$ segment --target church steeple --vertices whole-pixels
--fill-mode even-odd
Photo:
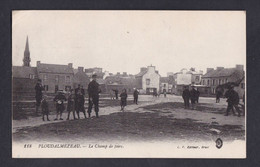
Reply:
[[[30,64],[30,60],[31,61],[30,57],[29,44],[28,39],[28,35],[27,37],[26,44],[24,53],[23,66],[28,66],[29,68]]]

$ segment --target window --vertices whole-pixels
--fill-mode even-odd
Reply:
[[[196,82],[199,82],[200,77],[198,76],[196,76],[195,79]]]
[[[48,91],[48,85],[44,85],[44,90],[47,91]]]
[[[164,88],[166,88],[166,84],[164,84]]]
[[[44,74],[43,76],[43,80],[46,81],[47,81],[48,77],[47,78],[47,74]]]
[[[57,85],[55,85],[55,93],[59,90],[59,86]]]
[[[228,80],[226,77],[226,82],[227,84]]]
[[[65,78],[65,82],[70,82],[70,76],[66,76]]]
[[[207,85],[209,85],[210,81],[208,79],[207,81]]]
[[[146,79],[146,85],[150,85],[150,79]]]
[[[215,85],[215,79],[212,80],[212,85]]]
[[[32,79],[36,78],[35,77],[33,74],[29,74],[29,78]]]
[[[59,82],[59,75],[55,75],[55,81],[58,82]]]

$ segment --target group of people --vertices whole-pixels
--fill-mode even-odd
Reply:
[[[121,111],[124,111],[124,109],[127,104],[127,97],[128,97],[126,89],[123,89],[121,95],[120,93],[121,102],[120,103],[121,107]],[[136,104],[137,106],[138,102],[138,98],[139,92],[135,87],[134,89],[133,95],[134,99],[134,104]]]
[[[194,108],[195,110],[195,103],[198,103],[199,101],[200,91],[199,93],[198,88],[196,91],[195,86],[192,85],[191,88],[192,88],[190,91],[188,86],[185,86],[183,91],[182,95],[184,102],[185,109],[189,108],[190,101],[189,103],[190,100],[191,102],[192,111]]]
[[[84,106],[85,100],[85,92],[82,86],[79,83],[78,87],[74,91],[72,88],[69,93],[67,98],[62,91],[58,91],[56,96],[54,97],[53,101],[55,102],[56,110],[56,118],[53,120],[58,120],[58,118],[63,121],[62,114],[65,110],[65,106],[64,102],[67,101],[67,112],[68,110],[67,120],[71,119],[70,118],[71,111],[73,115],[73,119],[80,119],[80,112],[83,112],[85,118],[87,118]],[[89,83],[88,88],[89,104],[87,112],[88,112],[88,116],[91,117],[91,114],[93,106],[94,106],[97,119],[100,116],[98,115],[99,109],[99,94],[101,91],[99,87],[99,85],[96,81],[96,77],[95,73],[92,77],[92,81]],[[45,120],[45,115],[47,119],[47,121],[50,121],[48,115],[49,117],[49,106],[47,100],[47,95],[43,95],[42,90],[43,92],[44,88],[41,83],[41,80],[39,79],[35,87],[36,95],[36,114],[38,111],[40,106],[41,106],[42,112],[42,118],[44,122]],[[77,118],[76,117],[76,112],[77,114]]]
[[[83,112],[85,118],[87,118],[86,113],[84,106],[85,102],[85,92],[82,86],[78,84],[78,88],[74,90],[72,89],[69,93],[67,98],[62,91],[58,91],[57,95],[55,96],[53,100],[56,106],[56,111],[57,111],[55,120],[63,120],[62,115],[65,109],[65,105],[64,102],[67,101],[67,112],[68,110],[67,120],[71,119],[70,118],[71,111],[74,119],[80,119],[80,112]],[[99,85],[96,81],[96,75],[94,74],[91,81],[88,86],[88,107],[87,111],[88,113],[88,117],[91,117],[91,114],[93,106],[96,114],[97,119],[99,116],[99,95],[101,92]],[[48,116],[49,114],[49,106],[47,100],[47,96],[42,93],[44,89],[41,83],[41,80],[39,79],[35,87],[36,95],[36,113],[38,112],[40,105],[42,110],[42,118],[45,122],[45,115],[48,122],[50,121]],[[239,98],[238,93],[234,90],[234,86],[230,85],[224,96],[227,100],[228,105],[225,116],[228,116],[231,110],[235,115],[234,108],[235,108],[239,116],[244,113],[240,110],[239,105]],[[194,84],[189,91],[189,86],[185,86],[182,95],[184,102],[185,109],[189,108],[191,101],[191,110],[195,109],[195,104],[199,102],[200,93],[197,88],[196,90]],[[128,97],[126,89],[123,89],[119,96],[121,99],[120,103],[121,107],[121,111],[124,111],[125,107],[127,104],[127,97]],[[139,91],[135,88],[133,94],[134,100],[134,104],[138,104],[138,99]],[[221,95],[219,92],[216,92],[216,103],[219,103]],[[117,100],[118,98],[118,89],[114,90]],[[77,113],[77,118],[75,117]]]
[[[233,113],[233,115],[237,115],[235,113],[235,110],[236,110],[238,114],[238,117],[245,114],[243,110],[240,109],[239,105],[239,97],[238,93],[234,90],[234,85],[229,85],[228,88],[229,89],[225,92],[224,97],[228,99],[226,100],[228,104],[226,111],[225,116],[228,116],[230,111],[234,112]],[[192,85],[190,91],[188,86],[185,86],[183,91],[182,95],[184,102],[185,109],[188,108],[189,108],[189,101],[191,101],[192,108],[190,109],[195,109],[195,104],[199,102],[199,98],[200,92],[194,88],[196,87]],[[220,101],[220,97],[222,97],[222,92],[221,90],[217,90],[216,93],[216,103],[219,103]],[[245,96],[243,96],[243,103],[245,103]],[[244,107],[243,105],[242,107]],[[235,109],[234,111],[234,107]]]
[[[85,92],[82,86],[79,83],[78,87],[74,91],[73,89],[68,93],[68,97],[66,97],[62,91],[57,91],[57,95],[54,97],[53,101],[55,102],[56,110],[56,118],[53,120],[59,120],[57,119],[63,120],[62,115],[66,107],[68,112],[67,119],[68,121],[70,118],[71,111],[73,115],[73,119],[80,119],[80,112],[83,112],[85,118],[87,118],[86,113],[84,106],[85,102]],[[97,119],[99,116],[99,95],[101,92],[99,85],[96,81],[96,74],[92,75],[92,81],[89,83],[88,88],[88,107],[87,111],[88,113],[88,117],[91,117],[92,108],[94,107]],[[47,95],[43,95],[42,90],[43,92],[44,88],[41,83],[41,80],[39,79],[35,87],[36,95],[36,114],[38,111],[40,106],[41,106],[42,112],[42,118],[44,122],[45,120],[45,115],[48,122],[49,120],[50,122],[48,115],[49,117],[49,106],[47,100]],[[121,101],[120,103],[121,107],[121,111],[124,111],[124,109],[127,104],[127,97],[128,97],[126,89],[123,89],[121,94],[120,95]],[[139,92],[136,88],[133,93],[134,99],[134,103],[138,105],[138,98]],[[118,99],[118,89],[112,91],[115,91],[116,99]],[[67,107],[66,106],[65,108],[65,101],[67,101]],[[77,118],[76,118],[76,114],[77,114]]]

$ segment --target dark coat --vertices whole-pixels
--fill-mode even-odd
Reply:
[[[237,92],[235,90],[231,89],[227,91],[226,90],[225,97],[227,98],[227,102],[232,105],[237,105],[239,102],[239,96]]]
[[[197,91],[194,89],[193,88],[190,92],[190,99],[192,100],[196,100],[197,98]]]
[[[70,94],[68,98],[67,111],[71,111],[75,110],[75,101],[76,99],[74,94],[71,94],[71,96]]]
[[[121,105],[126,106],[127,102],[127,94],[128,93],[124,92],[120,94],[121,100]]]
[[[44,88],[41,84],[37,83],[35,87],[36,97],[35,95],[36,99],[37,100],[41,100],[42,98],[42,92],[44,89]]]
[[[200,93],[197,89],[196,91],[196,99],[198,99],[200,95]]]
[[[133,94],[134,97],[138,97],[139,93],[136,89]]]
[[[77,88],[76,87],[75,92],[76,95],[80,93],[79,92],[84,96],[85,96],[85,90],[81,88]]]
[[[187,89],[185,89],[182,94],[183,99],[189,99],[190,97],[190,91]]]
[[[99,84],[94,80],[93,80],[89,83],[88,88],[88,94],[90,98],[98,98],[99,96],[99,94],[101,91],[99,87]]]
[[[49,113],[49,109],[48,104],[46,100],[47,99],[43,99],[41,103],[42,112],[44,115],[48,115]]]
[[[63,94],[60,94],[56,95],[53,101],[57,102],[56,103],[56,107],[58,111],[59,110],[64,111],[65,107],[64,105],[64,101],[66,101],[67,100],[65,96]]]

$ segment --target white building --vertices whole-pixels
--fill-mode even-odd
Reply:
[[[153,94],[154,92],[158,92],[160,89],[160,76],[158,72],[158,71],[155,70],[155,66],[152,66],[152,65],[145,68],[141,68],[140,73],[135,76],[137,80],[138,84],[138,87],[137,87],[140,91],[140,93]]]

